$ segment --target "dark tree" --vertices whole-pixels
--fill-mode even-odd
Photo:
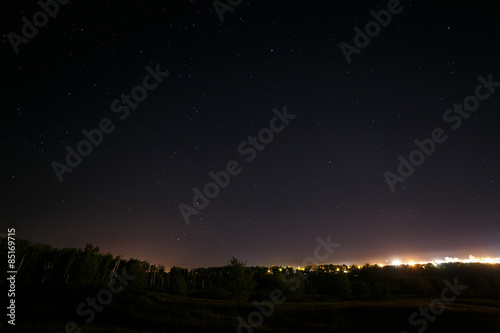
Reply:
[[[233,299],[238,306],[247,301],[250,296],[251,296],[255,289],[255,282],[253,278],[253,272],[248,268],[247,268],[245,263],[238,261],[234,256],[232,258],[226,267],[228,268],[228,274],[229,281],[228,286]]]

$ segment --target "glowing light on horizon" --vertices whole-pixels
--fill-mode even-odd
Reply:
[[[449,263],[470,263],[493,264],[500,264],[500,258],[496,258],[486,257],[477,258],[472,255],[470,255],[468,259],[460,259],[456,257],[445,257],[446,260],[436,259],[429,261],[420,261],[417,263],[413,261],[403,262],[400,260],[393,260],[391,264],[395,266],[404,265],[411,265],[409,266],[432,264],[437,267],[439,265]]]
[[[429,261],[417,261],[411,260],[406,262],[398,259],[393,260],[391,265],[387,262],[389,261],[385,259],[385,263],[377,263],[372,265],[378,265],[379,267],[390,266],[398,266],[402,265],[411,266],[417,266],[415,265],[424,266],[430,264],[437,267],[442,264],[470,263],[487,264],[500,264],[500,258],[485,257],[477,258],[472,255],[470,255],[468,259],[460,259],[456,257],[445,257],[445,260],[436,259]],[[348,266],[342,265],[348,269],[336,268],[336,272],[340,272],[349,273],[351,269],[361,269],[365,266],[359,265],[346,265]],[[302,266],[298,266],[295,270],[303,271],[311,269],[313,271],[322,270],[321,265],[317,267],[314,265],[310,265],[306,267]],[[295,266],[286,266],[289,268],[293,268]],[[268,274],[272,272],[272,270],[268,270]],[[279,271],[282,271],[282,268],[279,268]]]

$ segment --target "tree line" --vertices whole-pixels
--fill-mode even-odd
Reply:
[[[115,274],[125,268],[127,274],[135,277],[127,288],[138,290],[158,290],[182,297],[184,296],[219,299],[231,299],[237,304],[242,304],[250,299],[265,299],[271,290],[279,289],[286,293],[288,300],[327,300],[378,299],[401,295],[437,296],[444,287],[443,279],[452,281],[456,276],[468,286],[461,297],[471,297],[496,299],[500,298],[500,265],[470,264],[453,263],[436,266],[431,264],[410,266],[380,266],[367,264],[363,266],[331,265],[308,266],[305,271],[297,271],[289,267],[264,267],[260,266],[248,267],[244,263],[233,257],[225,266],[189,269],[175,266],[168,270],[162,265],[152,265],[145,261],[131,258],[127,259],[107,253],[101,253],[99,247],[88,244],[83,248],[56,248],[45,244],[33,243],[27,240],[16,239],[16,265],[17,269],[16,284],[51,285],[69,284],[76,285],[108,285]],[[6,240],[2,239],[0,243],[0,256],[7,259]]]

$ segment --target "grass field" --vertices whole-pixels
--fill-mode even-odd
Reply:
[[[258,309],[252,304],[236,307],[231,301],[214,300],[184,297],[175,297],[162,292],[124,292],[115,296],[112,302],[100,312],[96,312],[96,318],[88,324],[83,323],[87,316],[81,317],[76,314],[76,307],[88,297],[94,297],[101,288],[93,287],[86,288],[36,286],[19,288],[16,299],[17,309],[16,326],[7,325],[5,319],[0,326],[2,332],[36,332],[55,333],[64,332],[65,322],[76,321],[84,332],[120,332],[124,333],[147,332],[237,332],[237,316],[247,320],[249,314]],[[432,299],[413,298],[408,296],[396,299],[365,301],[311,301],[295,302],[287,301],[275,307],[273,313],[269,317],[263,316],[263,324],[259,327],[253,328],[253,332],[396,332],[416,332],[421,326],[412,327],[409,323],[409,316],[420,307],[428,307]],[[500,301],[464,299],[459,299],[448,305],[443,313],[437,316],[434,322],[429,322],[425,332],[463,332],[484,333],[500,331]],[[241,332],[252,332],[244,328]]]

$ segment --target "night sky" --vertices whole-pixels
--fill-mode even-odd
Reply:
[[[429,260],[451,256],[500,256],[500,159],[498,151],[500,115],[500,83],[478,88],[482,98],[476,111],[450,113],[447,122],[442,116],[476,92],[480,77],[500,82],[500,6],[496,1],[402,1],[397,14],[362,48],[351,54],[349,64],[340,47],[343,42],[354,46],[355,26],[364,31],[366,23],[374,20],[369,12],[387,10],[387,1],[233,1],[234,10],[224,12],[222,23],[211,1],[74,1],[59,5],[58,13],[15,51],[8,34],[12,32],[22,37],[23,16],[31,19],[42,8],[34,1],[9,1],[2,6],[1,138],[1,229],[16,228],[16,237],[60,247],[83,247],[87,242],[99,246],[102,251],[168,266],[202,267],[225,265],[232,255],[250,265],[300,265],[303,259],[313,255],[318,236],[342,244],[324,263],[383,263],[387,260]],[[404,182],[396,182],[392,191],[383,173],[398,175],[399,154],[406,158],[418,147],[413,141],[429,139],[436,128],[441,128],[446,138]],[[185,221],[178,205],[193,206],[193,188],[201,189],[212,180],[208,173],[225,170],[230,160],[232,169],[242,168],[209,204]],[[53,166],[66,164],[67,146],[75,150],[86,132],[99,127],[105,121],[102,141],[59,181]],[[149,76],[145,83],[154,90],[134,89],[141,102],[120,100]],[[280,133],[263,130],[264,145],[249,142],[272,122]],[[272,121],[285,108],[291,119]],[[162,74],[151,75],[158,67]]]

